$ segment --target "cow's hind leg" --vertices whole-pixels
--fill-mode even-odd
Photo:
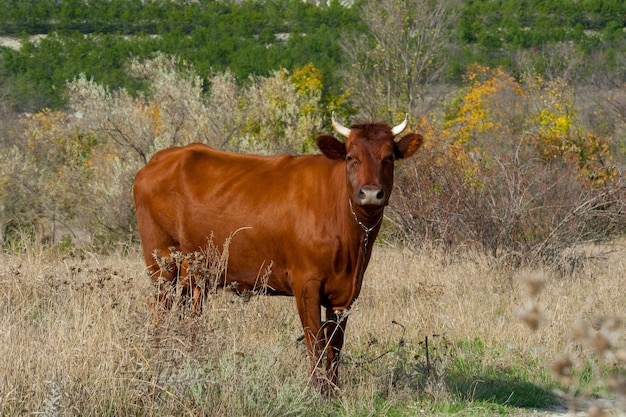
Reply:
[[[174,290],[179,272],[176,264],[172,261],[169,249],[165,250],[156,249],[145,255],[145,261],[148,266],[147,269],[151,279],[156,289],[156,293],[151,298],[149,302],[157,311],[162,310],[168,310],[172,309],[175,292]]]
[[[194,276],[194,272],[190,270],[189,260],[185,259],[180,262],[178,270],[178,275],[177,280],[183,289],[182,297],[184,298],[185,302],[190,301],[192,309],[197,312],[200,312],[202,308],[202,302],[204,293],[202,288],[198,285]]]
[[[170,248],[175,247],[176,243],[173,239],[154,222],[150,213],[138,207],[137,213],[139,234],[141,238],[144,258],[148,273],[156,288],[156,295],[148,301],[156,310],[169,309],[172,307],[172,292],[179,272],[175,263],[172,259]]]

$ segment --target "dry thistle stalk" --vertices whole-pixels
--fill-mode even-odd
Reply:
[[[543,307],[537,303],[531,302],[525,308],[518,312],[519,317],[531,330],[536,331],[539,327],[543,320],[544,314]]]
[[[615,352],[618,348],[620,332],[622,324],[621,320],[616,317],[601,317],[595,319],[593,326],[595,330],[590,335],[589,342],[598,355],[610,360],[617,360]]]
[[[562,355],[556,359],[551,368],[552,372],[561,380],[561,382],[567,385],[571,385],[573,381],[572,373],[573,369],[573,362],[569,355]]]
[[[609,317],[605,316],[598,316],[593,319],[593,325],[592,323],[593,328],[597,330],[601,329],[605,329],[610,332],[617,332],[622,326],[622,322],[620,318],[612,316]]]
[[[520,279],[524,284],[529,295],[533,296],[537,296],[544,287],[546,283],[546,274],[542,271],[528,271],[520,274]]]
[[[607,360],[623,363],[626,359],[626,349],[619,346],[619,341],[621,326],[622,324],[620,319],[615,317],[595,317],[590,324],[578,318],[572,325],[571,330],[571,335],[573,340],[579,342],[586,342],[594,351],[596,355]]]
[[[622,347],[617,349],[614,351],[615,359],[619,364],[623,364],[622,365],[626,363],[626,348]]]
[[[606,378],[606,383],[609,388],[614,392],[623,397],[626,397],[626,377],[622,374],[613,374]]]
[[[611,352],[612,345],[610,335],[602,329],[596,331],[590,336],[589,341],[598,356],[604,356]]]
[[[160,270],[164,271],[162,272],[169,273],[173,271],[173,269],[170,261],[171,260],[166,257],[161,256],[159,249],[155,249],[152,254],[152,255]]]
[[[585,340],[589,337],[591,330],[590,326],[586,322],[581,319],[577,319],[572,325],[570,331],[571,336],[574,341],[580,342]]]
[[[597,402],[593,402],[587,411],[587,415],[590,417],[607,417],[610,415],[609,414],[605,408]]]

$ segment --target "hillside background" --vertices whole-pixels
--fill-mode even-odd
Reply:
[[[270,72],[284,68],[290,71],[310,63],[323,72],[325,94],[343,94],[344,68],[353,64],[342,49],[351,33],[369,34],[368,19],[379,17],[382,23],[389,18],[385,4],[377,11],[363,11],[364,1],[357,1],[345,8],[340,1],[316,2],[297,0],[265,1],[178,1],[108,0],[80,1],[33,0],[24,2],[0,1],[0,36],[18,38],[23,42],[21,50],[3,48],[0,63],[1,98],[13,108],[32,112],[47,107],[53,109],[61,108],[66,102],[64,97],[65,83],[81,73],[113,89],[123,87],[135,92],[142,87],[125,71],[129,57],[148,57],[156,51],[176,55],[192,64],[198,73],[204,75],[229,69],[242,83],[251,75],[267,76]],[[625,51],[626,3],[616,0],[553,1],[531,0],[446,1],[455,17],[445,28],[445,49],[449,58],[433,82],[459,84],[468,66],[476,62],[491,67],[501,66],[516,76],[529,68],[547,76],[565,76],[573,83],[598,83],[606,85],[626,81]],[[412,2],[416,13],[429,14],[422,9],[432,2]],[[404,13],[396,6],[395,13]]]
[[[136,238],[131,192],[133,175],[158,148],[198,141],[228,150],[269,154],[315,152],[315,136],[330,131],[330,115],[334,110],[347,124],[358,119],[377,119],[396,124],[408,112],[412,128],[426,136],[426,146],[420,157],[399,166],[396,190],[383,239],[417,246],[426,241],[443,246],[478,245],[497,257],[503,252],[548,256],[576,242],[607,239],[624,233],[624,169],[626,158],[626,2],[615,0],[515,0],[301,1],[209,1],[33,0],[26,2],[4,0],[0,2],[0,166],[0,239],[6,247],[25,236],[53,243],[86,241],[99,247]]]

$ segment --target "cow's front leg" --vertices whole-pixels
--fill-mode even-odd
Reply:
[[[191,298],[191,304],[193,311],[200,312],[202,308],[202,301],[203,293],[201,287],[197,285],[195,278],[193,274],[190,270],[189,261],[185,259],[180,262],[179,273],[178,279],[182,287],[185,289],[184,294],[188,294]]]
[[[327,343],[326,350],[326,368],[331,389],[336,390],[338,387],[338,369],[340,357],[340,353],[344,343],[344,337],[348,316],[342,311],[334,311],[329,308],[326,311],[326,316],[325,331]]]
[[[326,376],[321,367],[322,357],[326,342],[321,320],[321,306],[320,291],[321,285],[319,281],[313,280],[305,281],[304,285],[295,292],[297,307],[303,328],[306,345],[311,367],[311,375],[312,383],[324,393],[327,389],[328,381]]]

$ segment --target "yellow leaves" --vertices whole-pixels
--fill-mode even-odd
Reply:
[[[572,117],[568,116],[559,116],[554,119],[554,130],[557,132],[564,134],[568,132],[571,129],[573,121],[572,122]]]
[[[565,81],[558,78],[547,83],[538,77],[532,85],[539,93],[539,98],[538,103],[539,109],[534,119],[539,126],[539,134],[546,137],[555,136],[560,136],[565,137],[571,134],[574,127],[574,122],[575,112],[573,102],[573,93]]]
[[[22,121],[23,125],[27,127],[25,132],[28,139],[28,146],[33,151],[41,140],[51,140],[58,142],[64,133],[63,128],[67,121],[67,115],[60,111],[52,111],[49,109],[44,109],[36,114],[32,114],[25,115]]]
[[[322,72],[311,63],[307,63],[304,67],[294,69],[291,79],[292,84],[296,87],[298,95],[309,94],[320,94],[323,88]]]
[[[572,162],[577,164],[581,178],[590,186],[603,186],[615,179],[617,175],[617,169],[612,162],[612,156],[610,152],[609,143],[608,139],[597,136],[591,133],[587,133],[570,144],[566,157],[571,158]]]
[[[164,129],[162,121],[161,112],[159,108],[159,103],[155,102],[150,103],[145,110],[146,115],[150,122],[155,135],[155,136],[159,136],[163,133]]]
[[[602,186],[616,178],[617,170],[613,163],[608,138],[601,137],[589,132],[585,134],[581,132],[573,132],[561,133],[556,129],[541,133],[535,138],[539,157],[546,162],[559,160],[573,166],[577,171],[582,182],[589,186]]]
[[[245,118],[239,133],[238,144],[239,149],[248,152],[268,154],[283,153],[297,153],[310,151],[315,141],[315,135],[319,133],[322,122],[321,94],[323,89],[321,72],[312,65],[309,64],[290,73],[286,70],[275,71],[267,78],[253,78],[252,83],[246,90],[242,90],[239,99]]]
[[[25,127],[24,133],[25,144],[29,154],[42,171],[48,170],[58,176],[63,175],[64,172],[78,168],[91,168],[89,159],[96,142],[95,137],[90,134],[83,134],[78,131],[68,128],[69,117],[66,113],[45,109],[35,114],[23,116],[22,123]]]
[[[537,152],[539,157],[544,161],[548,162],[556,159],[564,155],[566,148],[566,142],[565,137],[554,132],[548,132],[538,136],[536,140],[537,144]]]
[[[537,120],[540,126],[545,130],[564,135],[568,134],[573,124],[573,118],[571,115],[555,113],[551,112],[546,109],[542,109],[537,116]]]
[[[598,136],[590,132],[585,132],[583,128],[576,123],[576,113],[574,105],[574,93],[565,80],[558,78],[547,82],[537,76],[530,85],[535,91],[538,98],[537,102],[538,110],[533,120],[536,126],[536,132],[534,140],[538,155],[544,162],[561,161],[570,165],[577,170],[581,181],[588,186],[603,186],[615,178],[617,170],[613,164],[609,144],[609,139]]]
[[[490,132],[495,133],[502,128],[494,114],[497,110],[498,105],[496,97],[499,93],[510,91],[518,95],[523,95],[523,90],[519,84],[501,68],[493,70],[486,67],[475,64],[470,66],[467,73],[464,77],[464,93],[457,102],[457,106],[448,116],[444,128],[444,135],[462,144],[472,142],[473,138],[481,134]]]
[[[530,144],[529,151],[545,163],[561,162],[568,165],[579,174],[580,181],[589,187],[605,185],[616,177],[617,170],[612,162],[609,138],[600,137],[584,130],[577,122],[573,91],[564,79],[545,80],[540,76],[531,77],[519,82],[499,68],[492,69],[475,64],[470,67],[464,78],[464,86],[460,93],[450,101],[438,134],[439,138],[447,148],[447,157],[465,172],[466,182],[472,184],[482,171],[485,176],[494,165],[493,155],[503,150],[500,146],[509,144]]]
[[[319,113],[319,104],[323,88],[323,81],[322,72],[309,62],[303,67],[294,69],[291,75],[291,83],[296,89],[298,97],[298,105],[300,118],[315,118]],[[314,137],[309,137],[309,142],[314,143]]]

